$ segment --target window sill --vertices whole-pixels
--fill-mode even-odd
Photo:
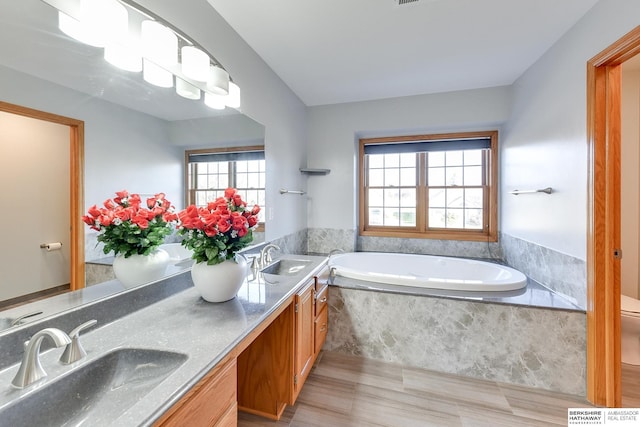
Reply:
[[[359,230],[359,236],[383,237],[394,238],[408,238],[423,239],[446,240],[474,241],[479,242],[497,242],[497,233],[492,233],[488,234],[483,232],[455,231],[435,231],[423,232],[404,230],[380,230],[371,229],[367,230]]]

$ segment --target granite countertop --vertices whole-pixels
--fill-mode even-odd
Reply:
[[[184,290],[110,323],[101,325],[81,335],[81,340],[88,357],[72,365],[63,365],[57,362],[63,349],[55,349],[44,352],[41,356],[42,364],[49,376],[38,385],[21,390],[13,389],[10,384],[20,364],[14,364],[0,372],[0,408],[54,381],[60,376],[117,348],[137,348],[162,350],[185,354],[187,358],[185,362],[141,400],[135,403],[116,419],[109,413],[100,414],[100,425],[110,424],[127,426],[150,425],[175,403],[254,329],[285,302],[326,263],[327,258],[319,256],[303,256],[312,261],[304,269],[294,276],[252,275],[245,281],[236,298],[224,303],[208,303],[201,298],[196,289],[190,286]],[[174,280],[191,281],[189,271],[174,277]],[[286,255],[281,258],[303,258],[299,255]],[[266,283],[265,276],[275,281]],[[162,281],[153,285],[161,287]]]

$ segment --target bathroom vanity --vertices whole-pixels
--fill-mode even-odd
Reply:
[[[18,368],[17,362],[0,371],[0,418],[18,426],[47,421],[53,412],[58,413],[61,421],[85,418],[93,424],[140,425],[195,425],[236,426],[238,409],[278,420],[287,405],[294,403],[324,342],[327,329],[326,257],[287,255],[283,259],[305,259],[304,266],[292,273],[280,271],[276,274],[251,273],[236,297],[228,302],[216,304],[205,302],[191,286],[139,310],[114,320],[98,319],[98,325],[80,337],[88,356],[72,365],[60,365],[61,348],[44,352],[40,358],[48,377],[20,391],[9,385]],[[152,380],[156,372],[164,377],[147,387],[143,395],[130,394],[121,405],[110,378],[74,381],[79,372],[97,366],[105,362],[107,369],[115,369],[120,389],[133,389]],[[154,287],[161,288],[171,282],[190,282],[189,271],[164,280],[109,297],[97,304],[106,303],[111,299],[136,299],[136,293]],[[26,328],[64,327],[64,314],[16,328],[14,335]],[[63,410],[47,409],[45,401],[52,395],[64,395]],[[151,369],[149,378],[138,377],[140,370]],[[155,356],[154,363],[143,363],[147,354]],[[126,375],[119,371],[133,362]],[[103,361],[120,357],[116,363]]]

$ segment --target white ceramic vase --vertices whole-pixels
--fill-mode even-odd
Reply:
[[[126,287],[132,287],[161,279],[165,276],[166,269],[170,261],[169,253],[161,249],[157,249],[148,255],[142,255],[134,254],[127,258],[120,254],[115,257],[113,264],[114,273],[117,279]]]
[[[191,271],[191,276],[195,287],[199,292],[203,299],[209,302],[223,302],[233,299],[242,285],[247,273],[247,267],[246,260],[239,256],[237,260],[226,260],[220,264],[210,265],[204,262],[194,264]]]

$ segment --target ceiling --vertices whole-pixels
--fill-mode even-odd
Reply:
[[[397,0],[207,0],[307,106],[312,106],[507,85],[511,84],[545,52],[595,4],[596,0],[419,0],[400,5]]]

